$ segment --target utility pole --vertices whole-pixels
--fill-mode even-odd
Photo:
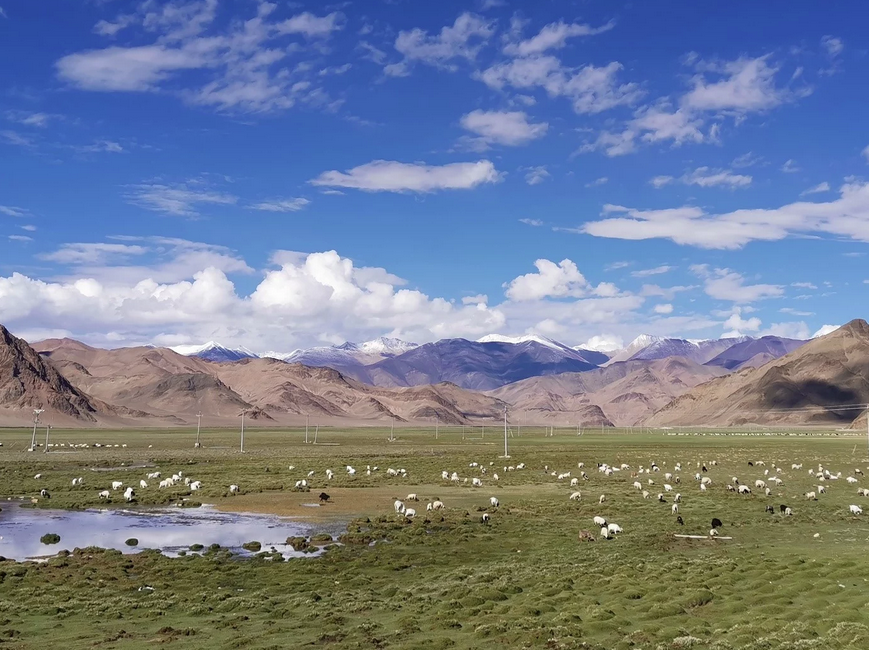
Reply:
[[[390,437],[387,441],[394,442],[395,438],[394,437],[394,425],[395,419],[393,415],[391,422],[391,430]]]
[[[309,417],[306,413],[305,435],[305,444],[308,444],[308,427]]]
[[[508,446],[508,425],[507,412],[507,408],[505,405],[504,412],[504,457],[509,459]]]
[[[197,424],[197,432],[195,444],[195,448],[200,448],[200,443],[201,423],[202,413],[200,412],[196,415],[198,421]]]
[[[437,414],[436,415],[436,432],[435,430],[436,436],[436,440],[438,439],[439,427],[439,418]]]
[[[313,444],[317,444],[317,440],[319,428],[319,424],[317,424],[315,430],[315,435],[314,439]]]
[[[240,449],[241,453],[244,453],[244,420],[247,410],[242,410],[241,415],[241,430],[240,445]]]
[[[39,415],[44,412],[44,409],[39,408],[33,410],[34,416],[34,425],[33,429],[31,445],[29,451],[35,451],[36,447],[36,435],[39,418]]]
[[[44,453],[47,453],[49,448],[49,434],[51,426],[50,425],[46,425],[46,435]]]

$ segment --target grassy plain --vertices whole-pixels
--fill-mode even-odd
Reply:
[[[869,519],[849,515],[848,504],[869,505],[856,491],[869,480],[844,481],[858,468],[869,473],[865,438],[816,431],[794,436],[707,431],[703,434],[556,431],[552,438],[533,428],[510,440],[510,461],[503,460],[503,432],[458,430],[399,430],[391,443],[388,429],[321,430],[317,445],[305,444],[303,431],[248,430],[243,455],[238,452],[239,432],[203,430],[201,449],[194,449],[191,431],[52,431],[54,442],[128,444],[124,447],[26,452],[30,431],[0,430],[0,497],[34,497],[44,487],[53,495],[35,507],[81,508],[100,505],[97,493],[116,479],[135,485],[148,471],[183,472],[204,484],[194,499],[225,508],[348,521],[345,543],[318,557],[277,562],[261,557],[242,561],[222,551],[171,559],[149,550],[132,556],[89,548],[42,563],[0,563],[0,648],[149,648],[166,643],[173,648],[615,648],[804,649],[869,648]],[[671,512],[672,492],[665,504],[643,499],[631,485],[639,479],[655,497],[676,463],[681,461],[682,527]],[[625,531],[614,540],[577,541],[581,528],[595,533],[595,514],[621,525]],[[137,490],[139,505],[168,504],[190,495],[183,487],[161,490]],[[419,493],[418,518],[409,524],[395,516],[391,501],[410,492]],[[819,484],[807,471],[820,463],[842,479],[824,482],[828,492],[812,502],[802,496]],[[706,534],[713,516],[720,518],[731,541],[679,540],[674,533]],[[753,486],[775,463],[784,483],[768,499]],[[589,478],[574,489],[542,468],[579,475],[578,462],[583,462]],[[441,481],[442,469],[483,480],[483,488]],[[707,464],[713,484],[703,493],[693,477],[698,462]],[[724,489],[733,476],[752,486],[752,496],[741,496]],[[595,470],[598,462],[632,467],[608,478]],[[335,503],[319,509],[304,508],[323,489]],[[630,473],[655,461],[663,471],[634,479]],[[444,513],[425,513],[425,501],[439,498],[447,504]],[[291,490],[312,469],[310,495]],[[386,476],[387,467],[406,468],[407,478]],[[779,503],[793,507],[792,518],[779,514]],[[505,472],[504,465],[525,463],[526,470]],[[579,503],[566,498],[577,488],[583,493]],[[227,494],[231,482],[241,487],[238,497]],[[84,487],[71,487],[71,479],[83,475]],[[499,509],[489,507],[489,496],[500,498]],[[371,477],[364,475],[367,465],[380,467]],[[488,526],[479,520],[484,510],[492,516]],[[358,470],[353,478],[343,469],[348,463]],[[336,471],[332,482],[325,479],[326,468]],[[488,471],[468,467],[473,460]]]

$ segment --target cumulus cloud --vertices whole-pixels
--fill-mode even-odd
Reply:
[[[706,294],[715,299],[730,301],[737,303],[749,303],[764,299],[780,297],[784,294],[784,288],[778,285],[764,284],[757,284],[751,285],[745,284],[745,278],[740,274],[727,268],[717,268],[710,270],[707,265],[694,265],[690,268],[695,274],[704,279],[704,287]]]
[[[661,304],[655,305],[654,310],[655,314],[667,315],[673,313],[673,305],[668,303],[666,304]]]
[[[468,137],[464,140],[464,144],[475,150],[484,150],[493,145],[518,146],[526,144],[545,135],[549,126],[547,122],[535,123],[529,122],[526,112],[516,111],[508,112],[475,110],[461,117],[461,126],[478,137]]]
[[[706,213],[702,208],[689,206],[678,208],[655,210],[642,210],[614,205],[605,205],[601,220],[588,222],[573,231],[603,237],[632,240],[641,240],[659,238],[672,240],[676,243],[710,249],[738,249],[753,241],[776,241],[791,236],[809,234],[822,234],[869,243],[869,183],[854,181],[841,186],[839,198],[828,202],[797,202],[777,208],[742,209],[718,215]]]
[[[812,339],[821,337],[831,333],[839,329],[840,325],[833,325],[825,324],[815,332],[811,336]]]
[[[547,259],[537,259],[534,264],[538,271],[520,276],[505,285],[507,298],[515,302],[523,302],[539,300],[546,298],[577,298],[591,296],[598,296],[604,298],[612,298],[618,296],[620,292],[612,283],[602,282],[595,287],[589,283],[572,260],[565,259],[557,264]]]
[[[624,348],[624,344],[623,340],[620,336],[607,334],[601,334],[589,338],[586,342],[577,346],[582,349],[592,350],[606,353],[610,352],[614,352]]]
[[[394,161],[376,160],[343,172],[335,170],[325,172],[309,182],[316,186],[349,188],[372,192],[408,192],[425,193],[449,189],[471,189],[482,184],[495,183],[501,181],[501,175],[495,168],[494,164],[487,160],[463,163],[452,163],[439,166],[432,166],[419,163],[405,163]]]
[[[715,81],[708,81],[705,74],[699,73],[692,78],[691,83],[693,87],[682,99],[682,104],[692,109],[718,111],[731,111],[739,113],[766,111],[788,100],[791,96],[790,91],[775,84],[775,75],[780,69],[770,64],[770,54],[755,58],[740,58],[734,61],[717,63],[700,62],[700,67],[720,78]]]

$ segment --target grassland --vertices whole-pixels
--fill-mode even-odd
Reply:
[[[0,431],[0,495],[34,497],[45,487],[53,496],[34,507],[82,508],[99,505],[98,491],[117,479],[133,485],[149,471],[182,471],[204,483],[195,499],[229,509],[298,515],[300,502],[313,500],[291,488],[312,469],[312,494],[325,489],[336,503],[316,510],[325,519],[348,521],[345,543],[318,557],[278,562],[262,557],[242,561],[222,551],[171,559],[150,550],[134,555],[85,548],[44,563],[0,563],[0,647],[28,649],[61,644],[69,648],[231,648],[753,648],[869,648],[869,520],[848,514],[849,503],[863,504],[856,487],[869,487],[869,477],[852,486],[843,480],[858,467],[869,474],[865,438],[818,431],[795,436],[705,431],[705,435],[613,432],[558,432],[552,437],[530,428],[510,440],[510,461],[503,460],[503,433],[453,430],[399,430],[391,443],[388,429],[320,430],[318,445],[305,444],[303,431],[247,431],[244,455],[238,453],[238,432],[203,431],[203,449],[194,449],[191,431],[52,431],[55,442],[124,443],[128,447],[26,452],[30,431]],[[648,467],[654,460],[663,471],[639,478],[655,496],[662,489],[663,475],[681,461],[682,528],[666,504],[640,498],[629,471],[607,477],[595,471],[597,462]],[[776,463],[785,482],[771,495],[740,496],[724,489],[733,475],[752,485]],[[626,532],[611,541],[578,542],[580,529],[594,530],[595,514],[620,524]],[[140,505],[173,503],[190,494],[182,487],[137,491]],[[418,492],[420,517],[408,524],[394,515],[392,499]],[[843,478],[825,483],[828,493],[811,502],[801,496],[819,483],[807,470],[820,464]],[[542,468],[579,475],[578,462],[584,462],[589,480],[580,482],[581,502],[567,501],[573,489]],[[673,533],[707,533],[712,517],[720,518],[731,541],[680,540]],[[441,481],[441,470],[483,478],[482,489]],[[707,464],[713,485],[702,493],[693,477],[698,462]],[[444,500],[444,513],[425,513],[425,499]],[[387,467],[407,468],[408,478],[386,476]],[[522,462],[526,470],[503,472],[503,466]],[[791,505],[793,517],[779,515],[778,504]],[[468,466],[473,460],[488,468],[486,475]],[[229,496],[230,483],[241,485],[241,495]],[[342,470],[348,463],[359,470],[354,478]],[[501,508],[489,508],[489,496],[498,496]],[[84,476],[84,488],[70,486],[76,476]],[[367,464],[381,468],[370,477],[364,474]],[[492,516],[488,526],[479,521],[483,510]],[[765,513],[767,503],[777,506],[775,515]],[[327,467],[337,474],[326,482]]]

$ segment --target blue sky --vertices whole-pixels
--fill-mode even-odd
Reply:
[[[540,333],[568,343],[613,348],[641,333],[702,338],[730,333],[810,336],[823,327],[859,317],[867,294],[866,245],[869,240],[869,73],[861,3],[792,2],[786,14],[770,4],[657,3],[485,1],[424,3],[402,0],[333,4],[239,0],[93,0],[86,2],[0,0],[0,198],[0,322],[26,338],[70,335],[98,345],[195,343],[211,339],[265,351],[391,335],[421,342],[448,336]]]

